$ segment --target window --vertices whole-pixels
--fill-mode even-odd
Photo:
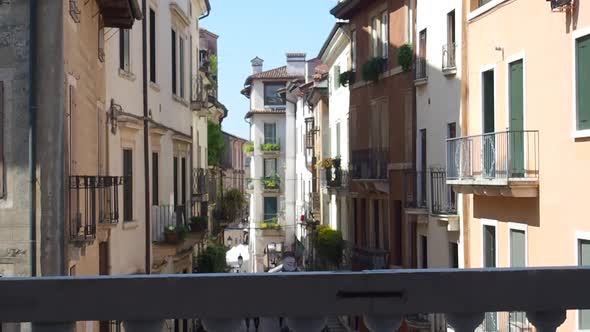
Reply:
[[[426,201],[426,197],[427,185],[426,174],[428,166],[427,165],[427,133],[426,129],[421,129],[420,132],[420,171],[418,175],[420,186],[420,191],[419,195],[420,201],[425,207]]]
[[[458,243],[454,242],[450,242],[449,245],[449,249],[450,267],[453,268],[459,268],[459,258],[458,251],[459,253],[458,247]]]
[[[577,85],[576,89],[577,109],[577,113],[576,130],[590,130],[590,35],[576,40],[576,79]]]
[[[496,227],[489,225],[483,225],[483,234],[484,242],[483,240],[484,262],[484,267],[496,267]]]
[[[526,233],[524,230],[510,229],[510,267],[526,267]]]
[[[277,210],[278,212],[277,203],[277,197],[264,197],[264,220],[270,220],[277,217]]]
[[[277,143],[276,134],[276,124],[274,123],[265,123],[264,126],[264,143],[267,144],[275,144]]]
[[[377,248],[381,248],[380,245],[380,234],[381,236],[380,227],[380,219],[379,200],[373,200],[373,219],[374,227],[375,247]]]
[[[381,46],[382,58],[387,59],[389,54],[389,13],[386,11],[382,13],[381,18]]]
[[[158,153],[154,152],[153,154],[152,152],[152,204],[155,205],[159,205],[159,157]]]
[[[482,108],[483,112],[483,125],[484,133],[491,133],[495,131],[495,104],[494,87],[495,81],[494,74],[494,70],[489,70],[482,73],[482,90],[483,96],[482,95],[483,106]]]
[[[578,266],[590,266],[590,240],[584,239],[578,239]],[[579,310],[578,317],[579,330],[590,330],[590,310]]]
[[[421,256],[421,265],[420,267],[424,269],[429,267],[428,266],[428,240],[426,236],[420,236]]]
[[[377,17],[373,17],[371,20],[371,27],[372,53],[371,53],[373,57],[376,57],[380,55],[380,44],[379,35],[380,31],[379,26],[379,21]]]
[[[4,82],[0,80],[0,198],[4,198],[6,193],[5,182],[5,177],[4,156],[4,140],[3,142],[4,136]]]
[[[340,84],[340,76],[341,70],[339,65],[335,65],[337,66],[334,66],[332,83],[333,83],[332,88],[332,90],[336,90],[339,88]]]
[[[357,39],[357,35],[356,30],[353,30],[351,33],[351,67],[352,71],[355,71],[356,69],[356,57]]]
[[[124,29],[119,29],[119,62],[120,60],[119,69],[129,72],[131,71],[130,66],[130,30]]]
[[[186,192],[187,194],[187,186],[186,188],[187,182],[187,167],[186,158],[184,157],[182,158],[181,159],[181,196],[182,200],[181,205],[185,205],[187,201]]]
[[[156,81],[156,23],[156,14],[154,10],[150,7],[149,14],[149,33],[150,43],[149,47],[150,61],[150,81],[155,83]]]
[[[267,177],[275,175],[277,172],[277,159],[264,159],[264,176]]]
[[[175,209],[178,205],[178,159],[177,157],[173,157],[173,202]]]
[[[123,175],[125,176],[123,198],[123,213],[124,221],[128,222],[133,220],[133,155],[131,149],[123,149]]]
[[[264,102],[265,106],[284,106],[285,102],[278,94],[279,90],[285,87],[285,83],[264,83]]]
[[[341,125],[339,121],[336,125],[336,146],[335,150],[336,152],[336,156],[340,157],[341,155],[340,145],[341,133]]]
[[[422,59],[426,59],[427,43],[427,29],[423,29],[419,34],[419,52],[418,56]]]
[[[184,38],[181,37],[179,40],[179,59],[180,57],[179,65],[179,69],[180,93],[180,97],[183,98],[185,97],[185,42]]]
[[[479,4],[480,7],[486,4],[492,0],[478,0]]]
[[[454,45],[456,41],[455,24],[455,9],[447,14],[447,45]]]
[[[177,93],[177,61],[176,56],[177,58],[176,41],[176,32],[173,30],[171,30],[171,61],[172,69],[171,67],[172,81],[172,94],[176,95]]]

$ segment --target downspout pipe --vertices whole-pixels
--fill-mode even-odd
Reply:
[[[36,205],[36,181],[36,168],[37,160],[36,147],[37,127],[36,129],[37,107],[36,93],[37,87],[36,83],[37,79],[36,71],[37,67],[37,0],[29,0],[29,67],[28,108],[28,141],[29,163],[28,167],[29,173],[29,202],[30,206],[29,211],[30,241],[30,261],[31,277],[37,276],[37,223],[36,216],[37,212]]]
[[[150,192],[149,179],[150,175],[149,154],[149,122],[148,99],[148,83],[147,52],[148,47],[147,42],[147,19],[143,18],[142,23],[142,72],[143,78],[142,82],[143,94],[143,135],[144,169],[144,181],[145,193],[144,197],[145,211],[145,266],[145,274],[151,274],[151,227],[150,204]],[[147,0],[142,0],[142,7],[145,14],[148,11]]]
[[[205,14],[199,17],[199,20],[201,20],[209,16],[211,11],[211,7],[210,2],[209,0],[205,0],[206,10]]]

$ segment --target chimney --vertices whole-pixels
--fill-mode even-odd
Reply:
[[[263,70],[263,64],[264,60],[258,57],[255,57],[255,58],[251,60],[252,70],[252,74],[256,74],[262,72]]]
[[[305,73],[306,53],[286,53],[287,65],[287,70],[288,74],[295,75],[299,75],[303,76]]]

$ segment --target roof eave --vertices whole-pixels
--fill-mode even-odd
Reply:
[[[350,19],[355,13],[355,9],[360,5],[362,1],[360,0],[346,0],[342,2],[341,2],[333,8],[330,12],[331,14],[337,18],[342,19]]]

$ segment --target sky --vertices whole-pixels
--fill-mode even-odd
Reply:
[[[219,99],[229,110],[228,117],[222,122],[222,129],[227,132],[248,139],[249,135],[249,126],[243,119],[249,108],[249,100],[240,94],[245,80],[251,73],[250,60],[257,56],[264,60],[264,70],[270,69],[285,65],[285,52],[307,52],[307,59],[315,58],[331,30],[336,20],[329,12],[336,4],[336,0],[211,0],[211,15],[200,22],[200,26],[218,35],[219,83]]]

